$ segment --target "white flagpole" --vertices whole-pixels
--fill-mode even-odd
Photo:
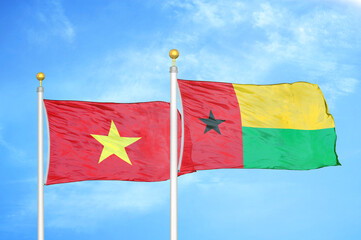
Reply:
[[[44,183],[43,174],[44,176],[43,167],[44,162],[43,143],[43,96],[44,90],[41,84],[45,77],[44,73],[39,72],[36,77],[40,81],[40,85],[37,89],[38,97],[38,240],[44,240]]]
[[[179,56],[179,52],[175,49],[173,49],[169,52],[169,56],[173,59],[173,66],[170,67],[170,73],[171,89],[170,96],[171,94],[170,103],[170,163],[170,240],[177,240],[177,219],[178,221],[177,214],[177,178],[178,174],[177,159],[177,77],[178,69],[175,65],[175,59]]]

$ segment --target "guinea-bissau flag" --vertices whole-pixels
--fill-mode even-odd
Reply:
[[[332,116],[329,112],[326,102],[318,85],[305,82],[298,82],[290,84],[260,85],[249,85],[214,82],[178,80],[183,107],[184,127],[184,143],[183,162],[192,161],[196,170],[228,168],[279,169],[302,170],[314,169],[323,167],[340,165],[335,149],[336,137],[334,121]]]
[[[108,103],[77,101],[44,100],[48,120],[50,143],[47,180],[47,185],[88,180],[115,180],[138,181],[162,181],[170,178],[170,103],[162,102],[128,103]],[[186,161],[182,165],[179,175],[194,171],[193,166]],[[180,117],[178,113],[178,146],[180,146],[181,134],[181,122]]]

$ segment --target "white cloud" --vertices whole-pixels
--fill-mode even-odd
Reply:
[[[344,69],[334,48],[361,50],[358,44],[361,38],[354,27],[356,23],[354,18],[334,9],[324,9],[314,8],[300,15],[284,7],[265,2],[258,5],[226,1],[187,0],[182,2],[174,1],[164,3],[163,7],[174,19],[174,27],[156,41],[150,41],[143,49],[119,49],[105,55],[86,67],[89,76],[79,78],[86,79],[87,83],[78,81],[79,87],[74,87],[75,82],[71,82],[70,90],[88,88],[85,92],[92,93],[91,100],[116,102],[134,102],[157,100],[167,101],[169,97],[169,79],[168,66],[172,65],[167,52],[174,47],[180,49],[180,56],[177,60],[179,78],[244,83],[253,83],[260,84],[264,83],[287,82],[298,80],[314,82],[322,85],[322,81],[337,81],[344,78]],[[279,66],[293,64],[295,69],[294,76],[279,78],[274,76],[276,70]],[[356,66],[350,66],[347,72],[351,78],[358,79],[352,73],[356,71]],[[105,89],[95,97],[93,92],[100,92],[96,89]],[[254,28],[246,31],[241,29],[248,27]],[[333,85],[339,89],[338,84]]]
[[[130,102],[159,101],[169,101],[169,67],[173,64],[168,55],[170,48],[165,48],[161,42],[159,43],[153,43],[151,47],[138,49],[131,48],[127,49],[120,49],[106,53],[101,57],[97,58],[90,62],[86,62],[80,67],[78,66],[71,78],[78,81],[58,79],[62,82],[60,88],[54,89],[57,93],[55,98],[59,98],[70,99],[68,98],[88,101],[121,102],[125,103]],[[58,81],[55,78],[54,82]]]
[[[120,221],[127,221],[123,215],[137,217],[157,211],[165,207],[168,209],[169,201],[169,181],[148,183],[136,182],[114,181],[86,181],[82,182],[52,185],[44,187],[44,198],[45,228],[70,228],[79,231],[85,231],[94,230],[101,226],[100,222],[105,221],[110,218]],[[7,231],[16,231],[25,224],[28,224],[36,219],[37,211],[37,200],[33,194],[36,189],[32,189],[31,195],[23,196],[13,203],[17,206],[12,213],[10,212],[3,216],[5,222],[9,222]],[[36,179],[27,179],[19,181],[10,181],[15,184],[32,183],[28,186],[36,186]]]
[[[253,13],[254,22],[254,26],[259,27],[263,27],[267,26],[272,25],[273,27],[279,25],[283,20],[283,14],[277,9],[272,8],[270,4],[268,3],[262,3],[260,6],[261,9],[254,12]]]
[[[267,37],[267,41],[258,41],[255,49],[259,49],[262,51],[251,52],[258,58],[266,58],[269,72],[275,67],[283,64],[287,66],[293,64],[297,74],[304,78],[299,80],[314,82],[319,84],[327,97],[329,104],[333,105],[338,97],[344,96],[353,93],[358,84],[357,75],[357,66],[345,63],[340,59],[345,53],[344,51],[360,51],[361,35],[355,28],[359,21],[352,15],[346,15],[340,10],[332,9],[320,9],[316,8],[306,13],[299,16],[289,10],[282,7],[271,6],[269,3],[260,5],[260,10],[256,10],[253,15],[255,19],[255,25],[263,30]],[[355,77],[344,77],[346,75]]]
[[[103,101],[126,102],[138,102],[156,100],[160,100],[167,101],[169,98],[169,92],[164,92],[164,87],[169,85],[169,71],[167,67],[171,65],[171,60],[168,55],[168,49],[157,46],[153,48],[139,50],[133,49],[126,51],[116,51],[105,56],[105,59],[104,63],[100,63],[94,77],[101,79],[106,79],[106,81],[99,82],[104,90],[96,100]]]
[[[180,195],[186,197],[186,200],[196,193],[197,200],[195,204],[189,204],[189,211],[198,210],[197,215],[204,215],[208,218],[214,219],[220,216],[227,216],[230,221],[237,221],[240,212],[245,219],[254,218],[262,218],[266,216],[271,216],[277,212],[282,203],[278,203],[274,204],[272,209],[265,207],[264,199],[268,199],[274,192],[281,192],[295,185],[291,181],[285,182],[275,181],[267,183],[253,179],[252,180],[240,179],[239,176],[243,170],[225,170],[201,171],[185,177],[189,177],[185,181],[179,180]],[[211,212],[206,212],[208,209],[204,207],[197,209],[201,202],[207,202],[207,206],[218,206]],[[221,206],[217,205],[220,201],[224,204]],[[261,206],[262,211],[259,210]]]
[[[183,2],[179,1],[168,1],[164,6],[167,8],[179,8],[187,12],[187,17],[185,21],[192,20],[192,22],[199,24],[207,28],[212,27],[218,28],[227,26],[229,24],[236,24],[241,23],[244,19],[244,5],[242,2],[234,1],[217,1],[195,0],[188,0]],[[184,13],[180,14],[178,13],[180,17]]]
[[[81,231],[87,231],[91,228],[95,229],[101,221],[111,218],[123,219],[122,215],[129,213],[135,216],[143,215],[153,211],[157,211],[169,203],[169,182],[144,183],[111,181],[91,181],[89,182],[84,182],[45,186],[44,190],[45,194],[44,198],[45,208],[46,227],[63,228],[72,228]],[[6,216],[7,221],[15,223],[14,228],[17,222],[22,222],[21,219],[25,219],[37,214],[36,207],[36,200],[32,197],[27,197],[17,203],[18,207],[16,212],[11,213]]]
[[[326,71],[331,67],[335,71],[341,68],[338,53],[332,48],[338,48],[336,51],[341,51],[341,48],[360,50],[359,44],[361,36],[356,29],[357,21],[354,16],[347,16],[340,10],[332,8],[310,8],[308,12],[297,13],[292,9],[269,2],[264,2],[259,4],[243,3],[237,6],[236,3],[193,0],[193,1],[167,3],[166,6],[178,13],[177,24],[173,29],[182,28],[183,32],[175,31],[174,37],[170,37],[170,41],[185,46],[186,56],[181,59],[182,65],[179,75],[193,79],[237,82],[242,83],[269,83],[270,79],[266,79],[273,70],[281,65],[295,64],[295,75],[303,74],[303,81],[309,81],[319,83],[326,79],[335,78],[335,74]],[[288,79],[275,79],[282,82],[292,81],[299,76]],[[251,32],[241,31],[250,26],[254,26]],[[243,17],[238,18],[236,14],[232,14],[233,9]],[[337,72],[340,80],[343,76],[341,72]],[[206,44],[211,38],[212,44]],[[355,72],[356,66],[351,70]],[[249,34],[253,34],[250,39]],[[232,39],[232,43],[227,42]]]
[[[1,146],[9,153],[7,154],[10,158],[15,159],[18,161],[24,161],[26,154],[23,150],[11,144],[2,137],[2,129],[0,126],[0,146]]]
[[[96,182],[92,181],[90,182],[73,183],[61,185],[45,186],[45,207],[47,218],[47,224],[49,227],[66,228],[80,228],[89,229],[90,226],[94,227],[101,221],[110,217],[114,217],[114,211],[119,216],[130,211],[134,215],[142,215],[156,210],[167,202],[168,198],[168,184],[166,182],[154,183],[118,182],[107,181],[103,182]]]
[[[68,42],[73,42],[75,35],[75,30],[73,25],[68,18],[65,13],[62,5],[60,0],[53,0],[42,3],[41,5],[36,13],[37,20],[40,22],[36,29],[31,27],[28,31],[29,36],[32,41],[39,42],[46,42],[51,36],[55,36],[59,37]]]
[[[347,94],[355,92],[355,89],[359,81],[353,78],[342,78],[344,79],[340,79],[339,85],[340,85],[339,87],[342,92]]]
[[[331,79],[330,81],[326,81],[320,84],[320,87],[324,94],[326,98],[327,102],[330,107],[331,104],[331,109],[333,108],[332,105],[334,105],[337,99],[337,98],[348,95],[354,93],[358,85],[359,81],[359,80],[352,78],[346,77],[342,77],[344,78]]]
[[[333,1],[346,4],[350,4],[357,7],[361,7],[361,0],[330,0]]]

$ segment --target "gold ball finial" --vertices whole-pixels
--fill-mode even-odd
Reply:
[[[173,61],[173,66],[175,66],[175,59],[178,58],[179,54],[178,50],[174,49],[172,49],[171,51],[170,49],[169,55],[171,59],[172,57]]]
[[[171,51],[170,49],[169,56],[173,59],[174,59],[178,58],[179,54],[178,50],[174,49],[172,49]]]
[[[40,81],[40,85],[41,87],[41,83],[45,78],[45,74],[41,72],[39,72],[36,76],[36,78]]]
[[[39,72],[36,76],[39,81],[41,81],[45,79],[45,74],[41,72]]]

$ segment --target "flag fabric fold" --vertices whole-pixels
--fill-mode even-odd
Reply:
[[[184,123],[185,128],[183,161],[193,162],[195,170],[226,168],[288,169],[293,170],[305,170],[331,166],[340,165],[335,149],[336,139],[334,120],[328,109],[326,102],[321,91],[317,85],[305,82],[298,82],[290,84],[260,85],[249,85],[214,82],[179,80],[178,83],[182,99]]]
[[[169,159],[170,110],[170,103],[162,102],[128,103],[109,103],[74,101],[44,100],[48,120],[50,143],[48,169],[46,184],[49,185],[53,184],[89,180],[114,180],[137,181],[161,181],[169,179],[170,169]],[[182,165],[179,175],[195,171],[192,164],[185,160]],[[181,132],[180,115],[178,115],[178,154],[180,148]]]

